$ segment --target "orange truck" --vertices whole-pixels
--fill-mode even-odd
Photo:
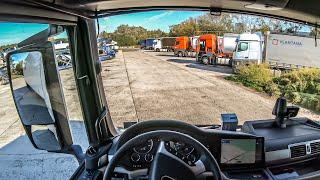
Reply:
[[[197,61],[207,65],[212,64],[217,65],[215,64],[231,65],[232,58],[232,54],[236,46],[236,40],[238,36],[237,34],[226,34],[222,37],[219,37],[214,34],[204,34],[206,35],[201,35],[198,39],[196,49],[196,59]]]
[[[185,36],[180,36],[182,37],[177,37],[176,40],[174,48],[174,55],[179,57],[192,56],[195,54],[196,47],[198,36],[189,37]]]

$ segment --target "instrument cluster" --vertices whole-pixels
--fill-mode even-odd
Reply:
[[[121,164],[127,168],[132,170],[138,168],[149,168],[154,159],[157,150],[159,146],[160,141],[157,139],[150,139],[140,145],[135,146],[129,154],[123,159]],[[196,163],[195,162],[199,159],[199,156],[196,151],[194,147],[185,143],[176,141],[167,141],[169,142],[165,142],[165,147],[168,152],[179,158],[186,163],[192,166]]]
[[[182,160],[191,166],[193,166],[195,163],[199,158],[199,156],[195,150],[195,148],[191,145],[182,142],[174,141],[168,141],[170,142],[165,142],[165,146],[168,152],[169,152]]]

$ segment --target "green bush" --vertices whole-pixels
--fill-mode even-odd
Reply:
[[[233,81],[238,82],[244,85],[266,93],[272,96],[278,97],[282,94],[284,94],[288,100],[295,104],[298,104],[306,108],[316,111],[320,112],[320,69],[314,68],[304,68],[296,70],[283,74],[278,77],[274,77],[269,68],[266,64],[257,65],[253,64],[246,66],[241,66],[237,75],[230,76],[225,79]]]
[[[22,61],[18,63],[17,63],[13,71],[15,71],[12,73],[15,73],[17,75],[23,75],[23,61]]]

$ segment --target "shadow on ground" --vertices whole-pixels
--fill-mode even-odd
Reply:
[[[170,57],[174,56],[174,54],[158,54],[155,56],[159,56]],[[166,53],[167,53],[167,52],[166,51]],[[173,53],[173,52],[172,51],[172,53]]]
[[[186,67],[191,68],[198,69],[202,70],[215,72],[227,74],[233,74],[233,69],[227,66],[217,65],[218,66],[210,65],[205,65],[200,63],[193,60],[181,59],[168,59],[167,61],[176,63],[185,64],[186,64]]]
[[[69,179],[79,165],[76,159],[73,155],[56,153],[50,153],[46,151],[40,150],[35,149],[30,142],[26,135],[22,135],[7,144],[0,149],[0,170],[0,179],[65,179]],[[85,131],[83,121],[70,121],[70,125],[72,130],[72,134],[74,138],[74,144],[80,144],[83,149],[88,147],[87,137],[83,131]]]

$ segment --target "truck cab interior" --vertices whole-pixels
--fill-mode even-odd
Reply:
[[[126,124],[123,130],[116,128],[110,114],[104,90],[97,44],[97,32],[99,32],[99,18],[147,11],[164,10],[174,11],[179,10],[208,12],[213,16],[218,16],[222,13],[235,13],[274,18],[307,25],[317,28],[320,15],[320,2],[313,0],[304,1],[294,0],[281,0],[277,1],[269,0],[202,0],[198,1],[186,0],[182,1],[176,0],[171,1],[155,0],[151,1],[125,0],[104,1],[100,0],[36,0],[21,1],[17,0],[1,0],[0,5],[0,21],[5,22],[40,23],[49,23],[48,27],[39,33],[20,42],[17,49],[9,52],[6,56],[6,60],[11,88],[17,110],[27,135],[34,146],[39,149],[46,150],[53,153],[62,153],[73,154],[79,162],[79,167],[70,179],[207,179],[320,179],[320,124],[305,117],[297,117],[300,108],[292,105],[283,97],[279,97],[274,101],[273,118],[257,119],[247,119],[240,127],[236,114],[221,114],[221,125],[197,125],[175,120],[152,120]],[[71,134],[58,71],[55,63],[54,46],[48,42],[48,38],[62,32],[67,32],[76,84],[88,140],[90,145],[83,154],[81,147],[74,143]],[[25,68],[30,63],[31,70],[34,74],[29,79],[25,79],[26,87],[17,87],[15,79],[12,74],[12,63],[15,57],[26,53],[37,62],[25,62]],[[33,99],[33,104],[25,104],[25,99]],[[244,45],[238,46],[238,50],[246,49]],[[200,42],[200,51],[204,46]],[[38,83],[32,84],[36,79]]]

